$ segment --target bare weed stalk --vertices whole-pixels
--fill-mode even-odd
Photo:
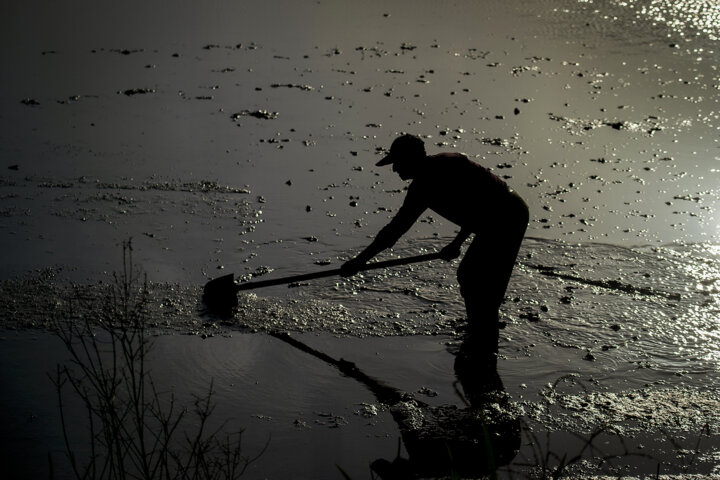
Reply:
[[[209,421],[214,408],[212,382],[206,394],[195,397],[192,407],[180,405],[172,392],[163,392],[158,389],[147,366],[147,356],[152,346],[145,327],[146,309],[149,295],[146,278],[135,271],[132,261],[132,243],[128,241],[123,243],[123,263],[121,273],[115,274],[103,300],[91,306],[79,292],[71,303],[84,302],[82,310],[94,312],[92,317],[75,314],[72,306],[68,315],[57,321],[56,332],[72,358],[67,365],[59,365],[52,379],[56,387],[66,451],[74,476],[79,479],[230,479],[239,478],[255,458],[244,457],[241,447],[242,430],[228,434],[223,426],[210,430]],[[75,424],[70,429],[65,401],[68,391],[82,402],[86,413],[85,424],[86,442],[76,443],[79,430]],[[78,454],[77,444],[90,451]]]

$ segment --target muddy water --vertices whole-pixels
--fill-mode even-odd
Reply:
[[[631,472],[651,474],[660,465],[672,472],[670,465],[692,465],[695,472],[711,472],[720,424],[717,355],[720,275],[717,250],[701,246],[645,247],[628,248],[601,244],[575,245],[528,238],[502,310],[499,374],[514,405],[522,409],[527,445],[504,470],[509,474],[527,474],[525,463],[538,463],[537,446],[556,452],[577,453],[577,442],[600,429],[606,432],[596,446],[606,454],[619,456],[611,465],[632,464]],[[290,469],[301,477],[333,478],[335,462],[357,476],[367,473],[367,464],[377,458],[393,458],[400,432],[389,411],[364,385],[339,374],[335,368],[269,336],[268,331],[287,331],[324,354],[352,361],[365,372],[432,405],[464,405],[453,366],[464,324],[461,300],[454,282],[453,265],[438,263],[364,274],[349,280],[329,279],[255,293],[241,293],[239,309],[230,319],[203,314],[199,288],[151,283],[150,325],[156,334],[152,371],[180,395],[203,392],[213,380],[218,416],[245,427],[248,453],[261,450],[269,439],[268,453],[250,470],[258,475],[283,474]],[[7,333],[4,337],[4,374],[9,380],[20,371],[27,379],[15,386],[2,411],[11,412],[11,431],[22,431],[23,419],[34,422],[27,435],[62,459],[52,389],[45,375],[66,356],[50,333]],[[15,300],[2,314],[14,328],[41,327],[53,308],[56,316],[65,306],[38,305],[39,292],[57,284],[43,277],[33,282],[3,283],[5,299]],[[24,366],[21,352],[46,351],[42,357]],[[583,472],[614,471],[589,467],[601,455],[596,450]],[[72,293],[56,286],[52,298],[72,298]],[[103,294],[99,285],[80,289],[84,295]],[[700,437],[702,448],[697,456],[686,453]],[[423,244],[439,247],[443,240],[426,239]],[[397,256],[410,253],[399,248]]]
[[[227,431],[244,427],[244,454],[254,456],[267,449],[246,475],[250,478],[335,478],[338,472],[336,464],[354,475],[367,475],[369,462],[379,458],[394,458],[397,451],[399,432],[388,411],[362,385],[341,376],[331,367],[268,336],[237,334],[231,338],[217,337],[204,341],[194,336],[159,337],[155,342],[152,374],[164,388],[171,390],[190,404],[192,394],[206,394],[212,380],[216,403],[215,418],[225,421]],[[2,400],[3,413],[7,432],[13,432],[12,438],[3,437],[5,472],[17,472],[17,478],[37,478],[47,476],[47,455],[52,453],[58,478],[72,478],[65,473],[64,453],[55,394],[45,375],[52,361],[65,361],[66,357],[53,336],[40,334],[32,336],[9,334],[3,340],[3,380],[12,386]],[[307,342],[334,354],[354,350],[364,353],[357,356],[358,364],[371,371],[390,361],[394,363],[390,380],[412,392],[433,384],[446,387],[446,391],[437,397],[419,394],[421,398],[452,400],[451,387],[442,381],[453,372],[442,345],[430,342],[418,349],[417,343],[406,338],[377,340],[370,346],[366,342],[311,336]],[[21,365],[13,361],[26,348],[45,350],[43,361]],[[84,416],[82,408],[71,403],[71,420],[80,424]],[[419,365],[427,366],[422,377],[409,380],[410,374]],[[25,372],[25,381],[13,380],[17,371]],[[77,453],[85,453],[82,443],[77,442]]]
[[[374,457],[393,458],[399,432],[387,411],[369,419],[356,413],[375,400],[362,385],[264,335],[269,328],[293,332],[318,349],[357,362],[365,371],[427,401],[460,405],[452,364],[464,315],[451,264],[436,263],[241,295],[239,311],[230,319],[208,318],[197,301],[204,280],[233,271],[241,279],[287,275],[334,267],[368,240],[400,206],[405,185],[373,162],[401,130],[425,136],[429,151],[461,150],[505,178],[530,204],[533,219],[502,312],[500,375],[512,400],[525,409],[529,433],[511,471],[521,470],[540,445],[571,454],[579,436],[605,426],[604,447],[623,450],[617,433],[635,449],[616,464],[632,464],[632,472],[655,474],[659,461],[708,475],[717,463],[717,420],[720,223],[718,216],[717,2],[614,1],[565,1],[424,3],[410,11],[398,2],[299,5],[293,2],[225,4],[207,8],[179,4],[172,12],[143,5],[102,8],[82,2],[14,4],[2,18],[0,52],[7,66],[0,91],[0,257],[4,325],[21,331],[5,335],[2,384],[9,385],[5,445],[17,445],[18,470],[34,465],[42,472],[47,450],[59,448],[45,373],[63,356],[50,338],[27,327],[46,327],[49,318],[62,313],[77,286],[100,297],[109,272],[120,268],[120,242],[133,236],[136,259],[152,281],[151,326],[159,333],[157,369],[179,389],[202,389],[210,377],[217,380],[219,412],[246,427],[249,451],[271,444],[252,477],[336,478],[335,462],[360,479]],[[429,213],[388,256],[404,256],[441,248],[455,228]],[[25,458],[18,453],[47,439],[47,446]],[[700,455],[687,454],[701,438]]]

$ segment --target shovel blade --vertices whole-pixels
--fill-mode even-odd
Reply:
[[[203,294],[203,301],[210,311],[227,314],[238,305],[237,290],[237,286],[235,283],[233,274],[229,274],[213,279],[206,283]]]

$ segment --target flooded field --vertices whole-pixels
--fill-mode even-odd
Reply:
[[[229,318],[212,315],[200,301],[206,281],[232,272],[242,282],[335,268],[363,248],[400,207],[407,184],[374,163],[401,131],[423,136],[429,153],[459,151],[496,172],[529,203],[532,218],[501,312],[500,357],[497,364],[504,410],[519,413],[519,449],[499,471],[502,478],[527,478],[585,450],[572,466],[576,475],[719,475],[720,299],[720,152],[718,148],[718,3],[707,0],[690,2],[541,0],[533,2],[422,2],[410,9],[400,2],[349,3],[229,2],[206,7],[183,4],[170,11],[144,5],[102,6],[78,1],[62,6],[39,1],[5,7],[0,53],[5,64],[0,91],[0,288],[2,412],[2,461],[17,478],[47,477],[48,451],[55,462],[55,478],[68,478],[55,392],[47,374],[68,356],[50,328],[79,297],[102,299],[112,274],[122,267],[121,242],[133,238],[134,258],[149,280],[148,328],[155,336],[150,365],[156,377],[186,400],[214,383],[217,418],[245,431],[242,442],[248,455],[265,451],[248,469],[244,478],[344,478],[368,478],[373,460],[393,460],[408,425],[365,384],[269,333],[284,332],[334,359],[341,359],[428,407],[464,409],[469,395],[454,362],[463,346],[464,308],[455,277],[457,262],[433,262],[239,293],[239,307]],[[429,211],[383,260],[437,251],[451,240],[456,227]]]

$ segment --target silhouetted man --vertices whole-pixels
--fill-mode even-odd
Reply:
[[[343,276],[355,275],[363,265],[377,254],[393,245],[428,208],[459,226],[460,231],[454,240],[440,251],[441,256],[448,261],[458,257],[463,243],[471,234],[475,236],[458,268],[457,276],[466,307],[469,329],[475,344],[489,354],[497,353],[499,329],[498,314],[529,219],[528,207],[518,194],[509,189],[506,183],[488,170],[461,154],[449,153],[427,156],[423,140],[415,136],[403,134],[393,142],[389,154],[375,165],[380,166],[392,164],[393,170],[404,180],[412,180],[403,204],[389,224],[382,228],[368,247],[341,267]]]

